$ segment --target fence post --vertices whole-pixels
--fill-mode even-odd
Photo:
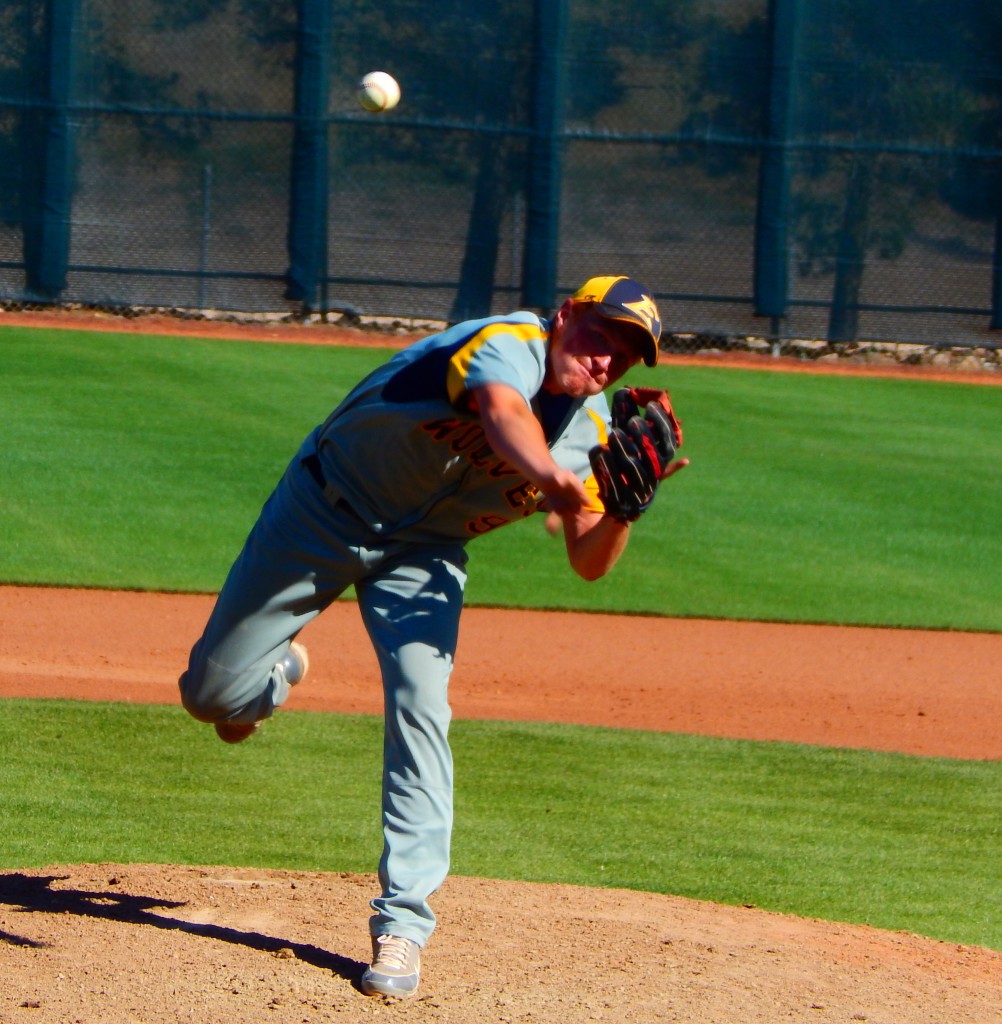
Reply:
[[[565,51],[568,17],[567,0],[536,0],[534,16],[534,38],[532,79],[532,134],[530,144],[526,204],[526,231],[522,273],[522,304],[527,308],[547,310],[553,309],[556,293],[563,138],[562,132],[565,85]]]
[[[294,84],[294,124],[291,161],[287,245],[289,264],[286,274],[286,299],[302,302],[307,311],[316,310],[318,301],[321,312],[327,312],[328,242],[328,183],[329,169],[327,115],[328,111],[331,21],[331,4],[326,0],[298,0]]]
[[[76,43],[75,36],[78,0],[47,0],[45,15],[45,36],[37,65],[37,79],[41,110],[29,106],[22,115],[24,145],[22,171],[22,239],[27,291],[32,296],[45,301],[56,300],[66,287],[70,251],[74,180],[73,166],[74,154],[73,123],[69,108],[72,98]]]
[[[1002,329],[1002,211],[995,216],[995,225],[992,272],[991,311],[990,328],[995,329]]]
[[[788,296],[788,236],[790,209],[790,172],[788,150],[793,117],[794,65],[797,49],[798,0],[770,0],[768,12],[770,41],[770,69],[767,117],[767,134],[760,161],[756,216],[753,289],[756,315],[780,319],[786,315]]]
[[[207,288],[212,209],[213,166],[207,163],[203,166],[202,177],[202,211],[200,235],[199,269],[198,288],[198,308],[204,311],[207,307]]]

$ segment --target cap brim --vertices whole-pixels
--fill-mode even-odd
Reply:
[[[657,366],[659,355],[659,347],[658,343],[648,329],[646,324],[632,316],[625,315],[622,309],[618,307],[611,307],[600,303],[596,303],[597,308],[606,318],[632,325],[642,332],[644,341],[642,356],[643,362],[649,367]]]

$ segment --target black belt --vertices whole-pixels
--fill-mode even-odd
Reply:
[[[318,455],[314,453],[304,458],[301,462],[322,492],[327,493],[328,486]],[[332,503],[337,507],[349,513],[359,520],[363,519],[347,500],[340,496]]]

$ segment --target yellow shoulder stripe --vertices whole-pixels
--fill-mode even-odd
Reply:
[[[456,350],[449,362],[446,382],[449,399],[454,405],[466,390],[466,379],[472,359],[479,348],[492,338],[500,334],[506,334],[524,342],[542,339],[545,336],[537,324],[502,322],[487,325]]]

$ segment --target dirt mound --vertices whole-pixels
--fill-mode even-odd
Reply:
[[[401,1018],[419,1022],[565,1024],[589,1021],[707,1024],[774,1024],[778,1020],[888,1024],[989,1024],[1002,1020],[1002,954],[886,932],[634,892],[450,878],[436,900],[443,923],[425,952],[422,991],[413,1003],[389,1003],[361,995],[356,985],[368,955],[366,920],[376,881],[369,876],[189,867],[90,865],[0,875],[0,1020],[13,1024],[130,1023],[283,1024]]]

